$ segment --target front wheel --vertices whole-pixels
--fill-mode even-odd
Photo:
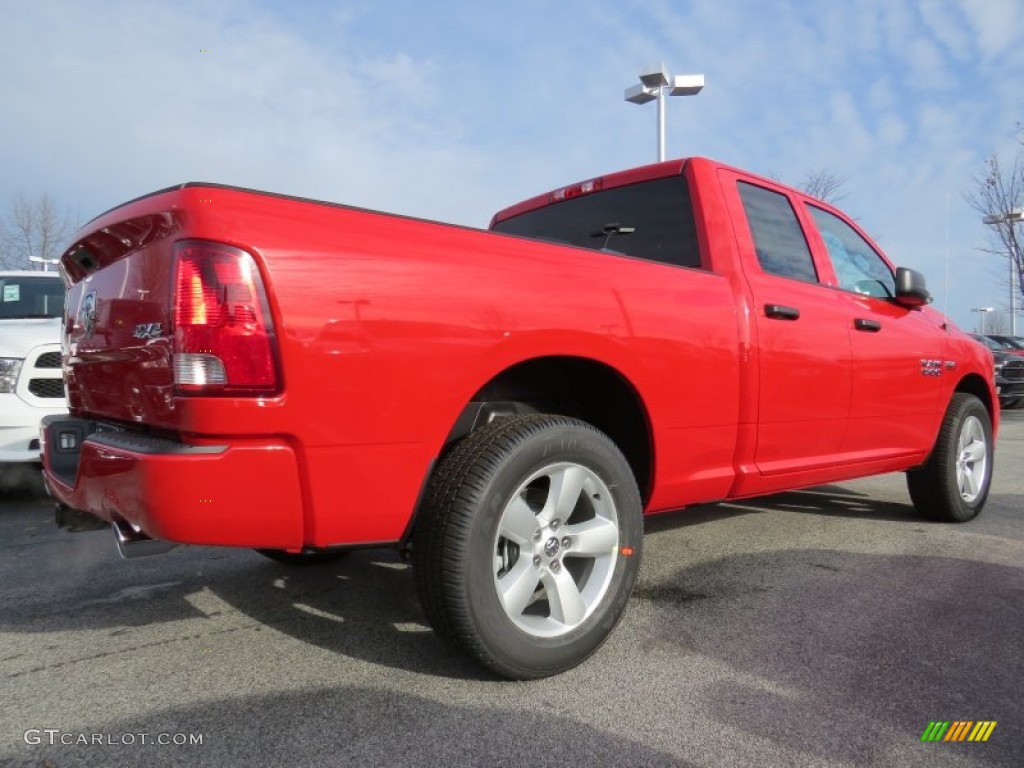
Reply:
[[[993,466],[994,450],[991,421],[988,411],[977,397],[964,393],[955,393],[943,419],[935,446],[927,463],[920,468],[907,473],[908,488],[915,509],[923,515],[944,522],[965,522],[977,516],[983,508],[989,492]]]
[[[421,604],[436,632],[498,674],[513,679],[534,679],[562,672],[584,661],[602,644],[623,613],[635,582],[642,544],[641,500],[629,464],[612,441],[591,425],[572,418],[547,415],[529,415],[496,421],[466,437],[442,459],[435,471],[417,527],[413,547],[413,562]]]

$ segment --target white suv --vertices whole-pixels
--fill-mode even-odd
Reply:
[[[39,461],[39,423],[44,415],[66,413],[66,402],[62,376],[60,334],[65,292],[60,276],[55,273],[17,271],[0,273],[0,463]]]

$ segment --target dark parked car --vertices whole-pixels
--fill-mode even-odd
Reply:
[[[995,364],[995,381],[1001,407],[1005,409],[1015,408],[1024,401],[1024,356],[1019,356],[1014,354],[993,337],[971,334],[973,338],[991,350]],[[996,337],[1010,339],[1013,337]]]
[[[1013,336],[993,334],[987,334],[987,338],[992,340],[999,344],[1003,351],[1013,355],[1024,357],[1024,338]]]

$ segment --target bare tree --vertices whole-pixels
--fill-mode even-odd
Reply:
[[[988,247],[981,250],[1008,260],[1008,268],[1000,279],[1003,286],[1009,288],[1011,271],[1016,277],[1016,303],[1018,307],[1024,305],[1024,256],[1018,227],[1024,226],[1020,220],[1024,206],[1024,154],[1020,150],[1010,163],[1006,163],[995,153],[986,160],[983,172],[974,178],[974,189],[965,195],[966,200],[982,217],[988,227]],[[1019,130],[1020,142],[1024,146],[1024,126]]]
[[[13,198],[9,210],[0,220],[0,267],[33,269],[29,257],[40,257],[44,259],[56,259],[74,232],[73,219],[67,211],[60,211],[50,196],[45,193],[32,200],[21,193]]]
[[[994,312],[992,313],[986,313],[990,316],[985,320],[984,327],[984,334],[1009,335],[1010,327],[1008,316],[1008,312]]]
[[[836,175],[824,168],[809,172],[799,187],[803,192],[824,202],[835,204],[842,200],[847,194],[845,187],[848,181],[848,177]]]

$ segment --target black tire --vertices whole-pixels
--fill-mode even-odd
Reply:
[[[598,649],[622,616],[633,588],[642,552],[642,503],[630,466],[615,444],[595,427],[573,418],[549,415],[526,415],[498,420],[466,436],[441,459],[431,479],[415,532],[412,555],[420,602],[437,634],[499,675],[512,679],[534,679],[556,674],[580,664]]]
[[[333,562],[349,554],[349,552],[344,550],[306,551],[297,552],[275,549],[256,549],[255,551],[264,556],[279,563],[291,566],[312,566]]]
[[[907,472],[907,484],[914,507],[921,515],[943,522],[965,522],[974,518],[981,512],[988,496],[992,475],[994,454],[991,422],[989,412],[977,397],[964,393],[955,393],[943,419],[935,446],[927,463],[920,468]]]

